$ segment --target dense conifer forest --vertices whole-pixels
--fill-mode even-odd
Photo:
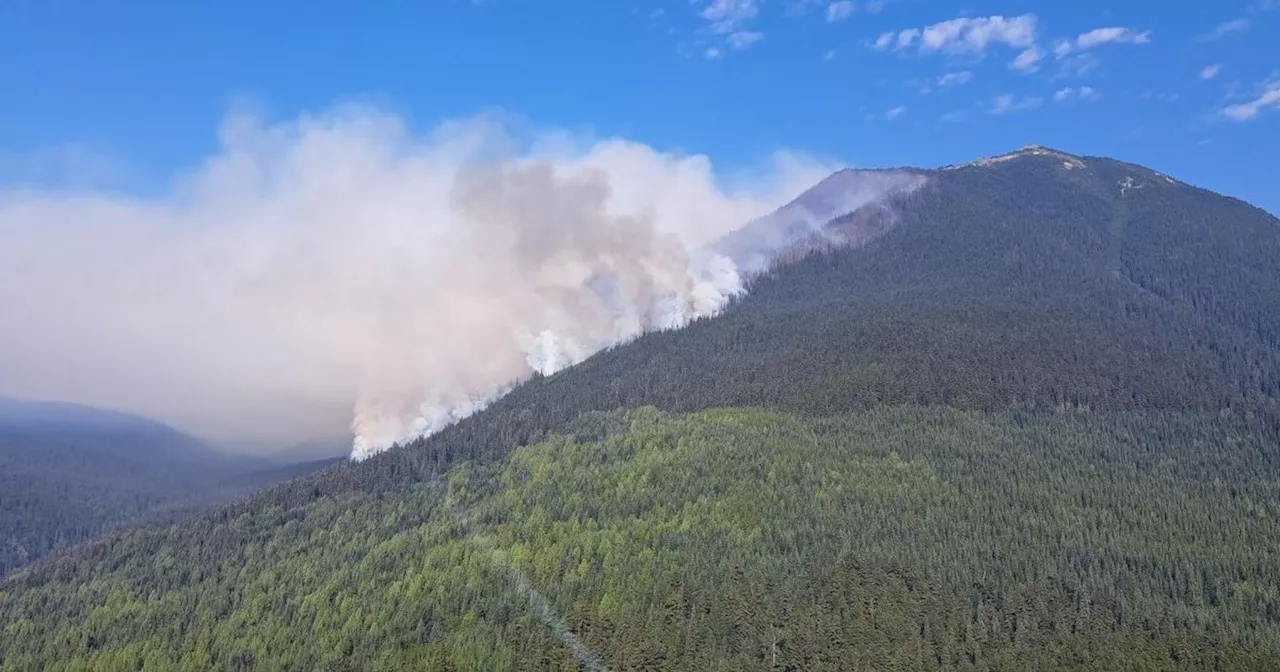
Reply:
[[[369,460],[303,477],[194,519],[122,532],[15,572],[0,587],[0,669],[859,670],[916,669],[1278,669],[1280,661],[1280,222],[1261,210],[1126,163],[1045,153],[927,173],[929,185],[893,204],[891,226],[863,247],[814,250],[773,269],[722,315],[678,331],[649,334],[558,374],[529,381],[482,412],[434,436]]]
[[[294,508],[248,507],[184,524],[132,532],[14,577],[0,604],[9,617],[0,642],[9,669],[36,669],[60,660],[72,669],[244,669],[561,669],[581,664],[556,625],[580,638],[581,650],[610,669],[1041,669],[1074,665],[1089,669],[1264,668],[1280,648],[1280,470],[1271,446],[1237,421],[1210,415],[1148,413],[1040,415],[900,407],[805,421],[781,413],[742,409],[671,416],[649,408],[626,414],[594,414],[499,464],[462,463],[439,481],[420,483],[392,496],[355,492]],[[529,605],[545,599],[544,619]]]
[[[123,528],[149,518],[170,518],[199,510],[209,503],[237,498],[264,487],[329,466],[330,462],[314,462],[275,467],[259,459],[216,453],[200,441],[170,427],[143,418],[92,408],[0,398],[0,576],[51,552],[75,546],[108,530]]]

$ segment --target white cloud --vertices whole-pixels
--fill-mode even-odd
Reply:
[[[708,22],[710,32],[724,38],[723,46],[733,50],[745,50],[763,38],[763,33],[746,29],[747,24],[759,14],[759,0],[710,0],[702,10],[699,15]],[[716,45],[704,50],[704,55],[708,58],[719,58],[724,54],[724,50]]]
[[[1031,13],[1017,16],[962,17],[930,25],[921,29],[913,28],[881,34],[874,44],[874,49],[885,50],[893,43],[895,49],[902,50],[918,45],[920,54],[940,53],[955,56],[984,56],[991,45],[1005,45],[1013,48],[1025,50],[1034,46],[1037,32],[1038,18]]]
[[[1018,56],[1011,62],[1009,67],[1020,72],[1029,73],[1036,72],[1039,68],[1039,63],[1044,56],[1044,53],[1038,46],[1032,45],[1018,54]]]
[[[925,27],[921,36],[921,52],[940,52],[959,55],[969,54],[982,56],[989,45],[1002,43],[1017,48],[1025,48],[1033,45],[1036,33],[1037,20],[1034,15],[1027,14],[1018,17],[1006,18],[1002,16],[993,16],[982,18],[958,18]]]
[[[987,112],[993,115],[1002,115],[1016,112],[1033,110],[1041,106],[1042,99],[1035,96],[1016,96],[1012,94],[1000,94],[993,98]]]
[[[1089,86],[1082,86],[1077,88],[1067,87],[1056,91],[1053,99],[1057,102],[1065,102],[1076,99],[1084,101],[1095,100],[1099,97],[1098,92],[1093,88]]]
[[[1065,77],[1082,77],[1097,69],[1101,64],[1101,60],[1091,53],[1085,52],[1081,52],[1067,57],[1061,60],[1059,66],[1059,75]]]
[[[1123,27],[1105,27],[1096,29],[1080,34],[1076,40],[1076,46],[1080,49],[1088,49],[1110,43],[1125,44],[1145,44],[1150,42],[1150,31],[1139,32]]]
[[[1251,23],[1247,18],[1238,18],[1223,23],[1219,25],[1213,30],[1196,38],[1197,42],[1206,42],[1215,41],[1229,35],[1244,32],[1250,27]]]
[[[737,32],[741,26],[757,16],[759,9],[757,0],[711,0],[701,13],[702,18],[709,22],[714,33],[727,34]]]
[[[971,71],[961,71],[953,73],[948,73],[938,78],[937,83],[940,87],[959,86],[965,84],[972,80],[974,76]]]
[[[1213,64],[1208,66],[1207,66],[1200,70],[1199,75],[1200,79],[1204,81],[1212,80],[1219,75],[1222,69],[1222,64]]]
[[[829,4],[827,9],[826,20],[831,23],[842,21],[850,17],[854,11],[854,3],[850,0],[838,0]]]
[[[892,120],[897,119],[905,113],[907,108],[904,106],[897,106],[887,111],[885,115],[887,119]]]
[[[896,44],[896,49],[904,49],[911,46],[921,34],[921,31],[917,29],[908,29],[900,32],[897,37]]]
[[[1108,44],[1146,44],[1150,42],[1150,31],[1139,32],[1126,27],[1104,27],[1095,29],[1079,34],[1074,40],[1066,39],[1059,39],[1055,41],[1053,52],[1056,59],[1063,60],[1076,51],[1084,51]]]
[[[736,50],[743,50],[748,48],[763,38],[763,34],[759,32],[743,31],[739,31],[729,35],[727,41],[730,47]]]
[[[1280,79],[1273,79],[1260,86],[1260,92],[1256,98],[1248,102],[1230,105],[1218,110],[1221,117],[1234,121],[1247,121],[1255,118],[1268,109],[1280,108]]]

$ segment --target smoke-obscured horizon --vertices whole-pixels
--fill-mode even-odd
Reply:
[[[149,415],[212,438],[290,442],[354,428],[357,457],[436,429],[474,410],[532,371],[550,373],[644,330],[674,327],[717,310],[742,287],[734,263],[708,251],[708,244],[792,199],[836,167],[782,152],[753,177],[717,175],[705,156],[664,152],[616,137],[585,143],[556,130],[519,138],[494,117],[479,116],[414,134],[398,116],[366,108],[347,108],[273,125],[251,116],[231,115],[219,131],[219,150],[160,197],[125,196],[86,189],[0,187],[0,393],[69,400]]]

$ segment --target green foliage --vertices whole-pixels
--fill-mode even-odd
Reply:
[[[0,669],[151,669],[401,669],[414,664],[456,669],[576,669],[577,661],[548,620],[532,610],[526,586],[610,669],[1149,669],[1264,668],[1280,654],[1280,463],[1274,450],[1237,420],[1186,414],[989,413],[901,407],[806,421],[774,412],[728,409],[677,417],[650,410],[586,417],[567,434],[515,451],[504,464],[464,464],[438,484],[421,483],[393,497],[367,493],[129,533],[99,547],[114,560],[109,568],[93,549],[19,572],[0,592]]]
[[[1277,669],[1280,661],[1280,274],[1280,222],[1264,212],[1130,165],[1092,157],[1070,171],[1051,155],[930,173],[930,184],[884,213],[852,217],[835,227],[876,226],[878,238],[866,246],[800,255],[762,278],[723,315],[675,332],[651,333],[554,376],[526,382],[486,410],[432,437],[363,462],[299,479],[184,523],[121,533],[16,573],[0,587],[0,669],[579,669],[595,658],[618,670],[1062,669]]]
[[[80,544],[104,532],[152,519],[176,519],[199,512],[212,503],[223,502],[333,464],[330,460],[268,468],[256,460],[214,454],[176,431],[146,432],[131,428],[12,427],[0,422],[0,575],[52,552]]]
[[[1140,167],[1088,157],[1086,169],[1067,170],[1053,157],[1029,157],[993,166],[930,173],[931,184],[897,205],[893,229],[865,247],[835,249],[803,257],[753,281],[751,292],[722,315],[674,332],[653,333],[593,357],[568,371],[522,385],[488,410],[406,450],[380,459],[360,487],[379,487],[390,479],[424,479],[460,460],[500,460],[512,446],[534,442],[587,411],[648,406],[683,412],[726,406],[762,406],[815,417],[890,404],[937,405],[979,410],[1080,408],[1227,412],[1250,420],[1251,429],[1280,440],[1280,279],[1280,221],[1254,207],[1178,183]],[[1119,183],[1129,176],[1143,187],[1120,193]]]

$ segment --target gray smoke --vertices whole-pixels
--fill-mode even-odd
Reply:
[[[652,330],[678,328],[694,318],[713,314],[743,288],[732,263],[722,256],[694,256],[674,233],[661,231],[650,214],[609,214],[609,174],[592,167],[565,177],[545,162],[478,166],[461,170],[450,193],[451,210],[469,225],[457,234],[474,254],[450,270],[447,292],[436,300],[460,303],[449,313],[457,318],[446,327],[465,341],[482,334],[498,338],[480,350],[468,350],[461,342],[440,353],[445,357],[422,373],[420,389],[387,394],[376,387],[361,397],[353,427],[356,437],[352,456],[360,460],[408,438],[429,435],[483,407],[521,379],[535,372],[548,376],[602,349]],[[422,338],[419,345],[433,348],[438,338]]]
[[[869,231],[858,232],[832,225],[833,221],[859,211],[866,212],[876,208],[884,209],[885,216],[893,217],[888,205],[891,198],[917,190],[927,182],[921,172],[897,170],[861,170],[845,169],[831,175],[803,193],[799,198],[727,235],[712,246],[713,251],[730,259],[741,274],[749,276],[765,271],[779,255],[793,246],[817,240],[830,245],[859,244],[874,236]]]
[[[355,407],[356,456],[371,454],[464,417],[534,372],[552,373],[604,347],[651,329],[673,328],[719,309],[740,286],[736,265],[710,243],[782,204],[831,171],[827,166],[781,153],[758,175],[718,176],[703,156],[666,153],[617,138],[588,142],[557,131],[516,136],[494,117],[467,118],[415,135],[398,117],[369,109],[345,108],[276,125],[234,114],[219,129],[219,150],[158,197],[127,195],[83,187],[0,186],[0,394],[70,400],[148,414],[217,440],[259,439],[281,443],[343,431]]]

